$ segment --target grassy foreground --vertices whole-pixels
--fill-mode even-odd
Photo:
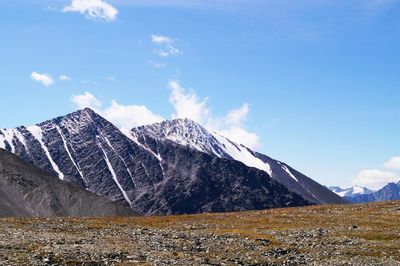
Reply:
[[[314,206],[301,208],[293,208],[248,212],[157,217],[107,218],[63,218],[41,219],[14,218],[0,219],[0,265],[171,265],[360,265],[400,265],[400,201],[359,205]]]

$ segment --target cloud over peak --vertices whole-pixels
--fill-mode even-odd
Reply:
[[[244,123],[250,111],[249,105],[245,103],[239,108],[230,110],[225,116],[213,116],[211,109],[208,105],[208,97],[202,99],[193,91],[188,91],[180,85],[178,81],[172,80],[167,84],[171,92],[169,100],[176,111],[172,114],[172,118],[187,118],[199,123],[206,127],[209,130],[217,132],[233,141],[244,145],[251,149],[258,149],[261,145],[260,140],[257,134],[249,131],[244,127]]]
[[[105,1],[103,0],[72,0],[70,5],[64,7],[62,11],[65,12],[76,12],[85,15],[86,18],[91,19],[104,21],[109,22],[116,20],[119,12],[117,9]]]
[[[94,110],[107,119],[111,121],[116,125],[122,129],[130,129],[137,126],[155,123],[162,121],[164,118],[151,112],[146,106],[142,105],[122,105],[113,99],[108,107],[104,106],[102,102],[92,94],[88,92],[84,92],[86,93],[80,95],[76,95],[71,98],[71,101],[80,109],[88,107]]]
[[[175,110],[171,115],[171,119],[180,118],[188,118],[204,126],[210,131],[214,131],[229,138],[233,141],[244,145],[252,149],[260,148],[260,141],[258,135],[249,131],[244,127],[244,123],[250,111],[249,105],[245,103],[240,108],[231,110],[225,116],[213,116],[210,108],[208,105],[208,97],[200,98],[195,91],[189,91],[182,87],[179,82],[175,80],[171,80],[168,84],[170,91],[169,101]],[[154,113],[147,107],[143,105],[123,105],[114,100],[112,100],[109,106],[105,106],[99,99],[89,92],[85,92],[84,94],[72,96],[71,101],[80,109],[87,107],[91,108],[118,126],[123,129],[130,129],[134,127],[160,122],[166,119],[162,116]]]
[[[168,84],[168,88],[172,91],[171,92],[169,99],[175,110],[175,114],[172,114],[172,118],[187,118],[195,121],[202,124],[206,124],[210,116],[210,111],[206,104],[207,98],[203,99],[199,99],[197,95],[194,91],[188,92],[175,80],[171,80]]]

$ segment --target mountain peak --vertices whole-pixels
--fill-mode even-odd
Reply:
[[[85,108],[77,111],[79,112],[80,110],[80,112],[89,114],[93,115],[97,115],[99,114],[92,109],[88,107]]]
[[[361,186],[356,185],[354,186],[349,188],[343,189],[342,188],[337,186],[333,186],[329,187],[329,189],[338,195],[342,197],[353,197],[359,195],[372,194],[373,192],[373,191],[365,187],[361,187]]]
[[[83,115],[96,116],[102,116],[92,109],[88,107],[85,108],[81,109],[78,110],[60,117],[64,117],[73,116],[79,115],[79,116]]]
[[[157,143],[173,142],[176,144],[188,147],[210,155],[225,159],[238,161],[249,167],[255,168],[266,172],[269,176],[288,187],[294,192],[304,197],[311,202],[320,203],[331,203],[329,202],[341,203],[346,202],[337,195],[285,164],[270,158],[267,156],[253,151],[215,132],[209,131],[198,123],[189,119],[173,119],[150,125],[143,126],[132,129],[130,133],[135,139],[143,145],[148,145],[154,153],[158,153]]]
[[[160,140],[167,140],[175,142],[181,145],[184,145],[202,152],[215,154],[219,157],[225,157],[226,153],[218,146],[218,142],[212,133],[198,123],[185,117],[184,119],[179,119],[167,120],[162,122],[144,126],[137,127],[132,129],[131,132],[136,136],[144,135],[145,136]]]

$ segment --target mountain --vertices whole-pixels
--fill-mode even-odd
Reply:
[[[350,198],[348,198],[348,200],[354,203],[361,203],[374,202],[389,201],[396,200],[400,200],[400,182],[396,183],[390,183],[385,186],[379,190],[373,193],[357,195]]]
[[[367,188],[358,186],[354,186],[350,188],[344,189],[341,188],[337,186],[333,186],[329,187],[329,189],[341,197],[345,197],[350,198],[360,195],[369,194],[371,194],[375,191],[370,190]]]
[[[19,216],[50,217],[48,216],[119,216],[134,215],[135,213],[127,206],[110,201],[70,183],[63,181],[32,165],[24,161],[7,151],[0,149],[0,217]]]
[[[134,210],[142,214],[172,214],[250,210],[292,206],[307,205],[311,202],[290,191],[283,185],[270,178],[267,172],[247,166],[241,162],[216,156],[171,141],[159,142],[149,138],[147,142],[140,141],[129,132],[122,132],[111,123],[90,109],[85,109],[29,127],[22,126],[14,129],[0,130],[0,146],[29,162],[63,179],[113,201],[129,204]]]
[[[301,196],[308,201],[317,204],[323,204],[346,203],[347,201],[330,191],[330,190],[304,175],[283,162],[271,158],[263,154],[255,152],[244,146],[233,142],[227,138],[215,132],[210,132],[197,123],[188,119],[177,119],[135,128],[130,132],[134,139],[139,141],[141,144],[155,153],[158,153],[159,146],[169,143],[176,143],[201,152],[221,158],[229,160],[235,160],[244,163],[246,166],[255,168],[264,171],[275,180],[282,184],[291,191]]]

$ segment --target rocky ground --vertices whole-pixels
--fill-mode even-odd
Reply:
[[[22,218],[0,219],[0,265],[386,265],[400,265],[400,202],[387,202],[362,205],[343,205],[280,209],[252,212],[159,217],[107,218],[84,218],[26,219]]]

